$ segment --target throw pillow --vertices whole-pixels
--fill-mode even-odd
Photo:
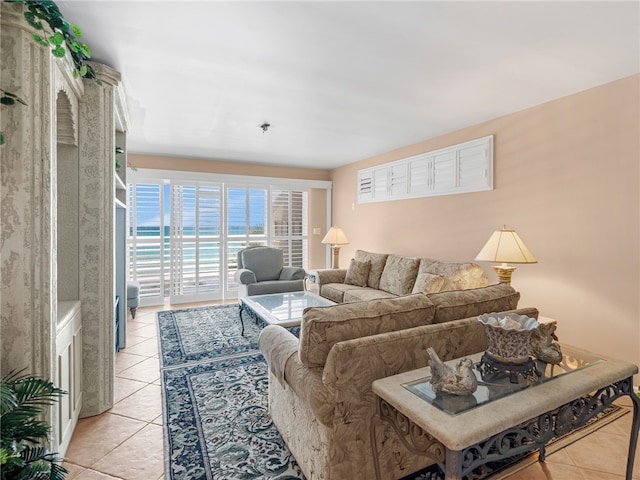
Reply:
[[[407,295],[412,291],[419,267],[420,259],[413,258],[394,255],[389,255],[380,280],[379,289],[397,295]]]
[[[369,276],[370,266],[371,265],[369,261],[358,261],[352,258],[347,271],[344,283],[357,286],[363,287],[367,287],[367,281]]]
[[[367,285],[368,286],[375,289],[379,289],[380,280],[388,255],[386,254],[381,254],[373,253],[361,250],[356,250],[355,259],[359,261],[369,261],[371,265]]]
[[[424,272],[418,274],[413,288],[412,293],[422,293],[427,294],[440,292],[445,281],[445,276],[433,274]]]

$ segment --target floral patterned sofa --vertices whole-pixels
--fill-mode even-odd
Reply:
[[[428,258],[418,258],[368,252],[357,249],[355,256],[351,261],[348,269],[336,269],[316,270],[315,275],[320,295],[338,303],[390,298],[417,293],[434,293],[442,291],[470,289],[487,286],[488,278],[482,267],[474,263],[465,263],[443,262]]]
[[[274,325],[262,329],[258,344],[269,365],[269,409],[271,417],[308,480],[368,480],[375,477],[370,426],[376,411],[376,398],[370,387],[374,380],[428,365],[427,347],[433,347],[440,358],[447,360],[486,350],[486,336],[477,316],[484,313],[510,311],[537,318],[537,309],[516,309],[520,294],[508,285],[499,284],[476,289],[414,295],[306,309],[303,315],[299,339],[282,327]],[[413,454],[405,448],[392,431],[382,423],[376,430],[376,444],[379,452],[382,478],[389,479],[401,478],[442,459],[431,459]]]

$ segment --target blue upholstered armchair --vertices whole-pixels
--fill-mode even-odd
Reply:
[[[301,268],[283,266],[283,251],[275,248],[260,246],[249,247],[239,251],[237,257],[238,268],[234,278],[239,285],[238,298],[255,295],[296,291],[304,291],[304,282],[305,270]]]

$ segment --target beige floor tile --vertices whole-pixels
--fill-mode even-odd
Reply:
[[[84,467],[90,467],[137,432],[144,428],[146,423],[117,415],[106,413],[94,417],[90,417],[79,420],[65,457],[65,461]]]
[[[129,379],[136,380],[148,383],[152,383],[156,381],[160,378],[159,367],[159,362],[157,358],[151,357],[146,357],[143,361],[138,363],[127,369],[118,372],[118,376]]]
[[[629,438],[622,435],[611,434],[600,431],[596,431],[577,442],[565,448],[567,452],[576,465],[588,469],[617,475],[624,474],[626,469],[627,455],[629,443]],[[637,470],[640,462],[637,455],[634,468]]]
[[[126,347],[124,348],[129,348],[137,345],[149,339],[145,336],[136,335],[135,332],[130,332],[128,329],[127,333],[126,342]]]
[[[560,450],[551,454],[546,457],[546,463],[552,463],[575,466],[575,464],[571,458],[568,454],[565,447]]]
[[[145,428],[112,451],[95,464],[93,468],[101,472],[128,480],[148,480],[158,478],[164,473],[163,446],[163,428],[149,423]]]
[[[581,469],[575,466],[553,463],[544,462],[539,465],[548,480],[583,480]]]
[[[148,338],[157,338],[157,325],[147,324],[130,332],[136,336],[140,336]]]
[[[160,415],[154,419],[152,423],[160,426],[164,425],[163,416],[162,414]]]
[[[115,404],[109,413],[117,414],[147,422],[151,422],[160,415],[162,414],[161,393],[161,389],[158,385],[148,384],[146,386],[119,402]]]
[[[125,398],[139,390],[147,385],[147,383],[129,379],[123,378],[117,376],[115,380],[115,402],[116,404]]]
[[[547,480],[545,474],[542,469],[540,463],[538,462],[515,473],[506,478],[509,480]]]
[[[633,416],[631,412],[629,412],[622,417],[611,423],[603,427],[600,431],[613,434],[624,435],[628,438],[631,431],[631,427]]]
[[[138,311],[134,320],[129,317],[127,324],[128,326],[134,324],[155,324],[157,319],[157,310],[152,310],[154,311],[150,311],[142,312]]]
[[[140,355],[136,355],[127,353],[125,348],[116,354],[116,364],[115,368],[116,374],[129,368],[145,360],[147,357]]]
[[[123,480],[122,477],[116,477],[103,473],[91,469],[87,469],[78,476],[75,480]]]
[[[63,466],[67,471],[68,472],[65,477],[65,480],[74,480],[81,472],[85,470],[85,467],[64,461]]]
[[[126,351],[127,353],[132,354],[148,356],[156,356],[158,353],[158,338],[144,338],[146,339],[133,346],[127,346]]]
[[[600,472],[586,469],[581,470],[584,480],[624,480],[625,475],[619,475]],[[633,479],[637,478],[634,474]]]

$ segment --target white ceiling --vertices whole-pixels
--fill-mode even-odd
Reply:
[[[571,2],[449,2],[235,1],[57,1],[65,19],[78,25],[93,54],[92,59],[121,71],[131,119],[127,149],[136,153],[262,163],[330,169],[640,72],[640,2]],[[260,127],[265,121],[272,127],[264,134]]]

